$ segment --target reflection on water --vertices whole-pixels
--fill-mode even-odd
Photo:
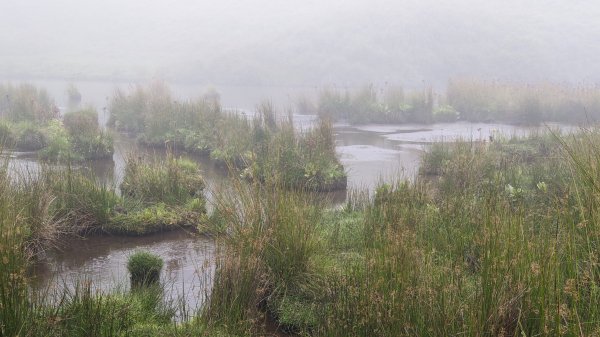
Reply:
[[[355,127],[337,125],[335,129],[336,135],[336,148],[342,162],[348,174],[348,188],[359,189],[365,188],[372,190],[382,179],[389,180],[402,176],[411,176],[418,165],[421,149],[417,148],[404,146],[400,143],[387,139],[377,132],[361,130]]]
[[[65,289],[72,290],[78,282],[92,281],[92,289],[99,291],[109,291],[116,288],[126,291],[130,288],[129,277],[126,267],[128,257],[137,250],[147,250],[161,257],[165,262],[160,281],[165,287],[165,301],[179,306],[184,305],[188,313],[192,313],[201,306],[210,288],[214,274],[214,244],[211,239],[183,231],[176,231],[144,237],[117,237],[103,236],[72,240],[60,250],[50,252],[46,263],[35,265],[33,286],[37,291],[47,292],[50,296],[50,300],[56,300]],[[182,316],[181,310],[177,315]]]
[[[453,142],[458,140],[473,141],[488,141],[502,137],[525,136],[533,132],[543,132],[549,130],[560,130],[564,132],[572,132],[576,127],[557,124],[543,125],[536,127],[519,126],[502,124],[489,124],[460,122],[461,123],[443,123],[428,125],[409,124],[397,125],[372,125],[354,126],[339,124],[335,126],[337,151],[348,173],[349,188],[367,188],[371,191],[381,180],[388,181],[399,178],[412,178],[417,172],[420,161],[420,156],[429,144],[439,141]]]

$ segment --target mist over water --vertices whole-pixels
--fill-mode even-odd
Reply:
[[[372,1],[304,1],[300,2],[264,0],[248,1],[205,1],[183,0],[174,2],[150,1],[40,1],[9,1],[0,2],[0,79],[49,78],[123,80],[160,78],[175,82],[228,85],[246,85],[307,87],[334,83],[344,86],[391,82],[416,87],[426,84],[444,85],[449,78],[467,76],[523,81],[594,82],[600,80],[600,66],[597,61],[600,5],[593,1],[477,1],[473,0],[441,1],[376,0]]]

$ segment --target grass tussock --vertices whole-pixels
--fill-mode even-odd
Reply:
[[[102,226],[103,231],[115,234],[135,236],[173,230],[186,227],[206,231],[212,230],[207,225],[206,204],[203,192],[205,183],[197,163],[183,158],[176,158],[169,154],[165,160],[159,160],[155,158],[146,158],[130,155],[126,161],[125,175],[120,187],[122,195],[122,202],[115,208],[111,219]]]
[[[204,317],[211,326],[225,327],[229,332],[240,335],[257,333],[268,315],[280,320],[285,316],[289,321],[288,329],[296,329],[296,321],[310,320],[312,324],[317,311],[303,315],[293,309],[295,299],[306,299],[312,301],[321,298],[323,280],[318,271],[321,263],[317,257],[321,248],[318,229],[322,212],[322,204],[308,196],[280,187],[255,184],[250,185],[237,182],[231,195],[223,195],[217,202],[217,209],[227,227],[225,236],[221,237],[224,245],[217,259],[217,272],[209,303],[204,310]]]
[[[128,257],[127,268],[130,274],[130,276],[132,287],[149,286],[153,285],[159,282],[162,268],[165,262],[158,256],[146,251],[139,251]]]
[[[128,162],[124,183],[133,182],[132,174],[136,176],[135,187],[124,188],[123,193],[118,194],[114,186],[107,185],[88,175],[69,166],[65,168],[42,165],[38,170],[12,172],[10,177],[6,172],[5,193],[20,207],[19,217],[29,255],[36,255],[44,250],[57,244],[58,238],[73,235],[84,235],[104,233],[127,235],[142,235],[186,227],[195,228],[199,226],[205,229],[206,207],[203,193],[204,182],[197,164],[177,159],[170,158],[171,164],[163,166],[161,162],[137,159],[135,163]],[[156,188],[157,181],[146,177],[160,177],[169,185],[160,190],[163,194],[150,195],[146,192],[157,192],[147,187]],[[144,172],[139,172],[139,167],[133,165],[142,165]],[[140,185],[144,181],[146,187]]]
[[[126,166],[124,178],[120,187],[123,194],[137,198],[147,202],[163,202],[171,204],[185,204],[189,199],[202,197],[202,192],[205,186],[205,183],[199,167],[197,163],[187,159],[181,158],[175,158],[169,155],[165,160],[154,160],[130,155],[126,160]]]

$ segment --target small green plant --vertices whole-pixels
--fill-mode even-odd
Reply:
[[[160,257],[147,251],[138,251],[129,257],[128,260],[127,267],[130,274],[131,283],[132,287],[145,286],[153,285],[159,283],[160,275],[164,262]]]

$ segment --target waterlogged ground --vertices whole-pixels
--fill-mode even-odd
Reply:
[[[35,272],[38,290],[59,290],[65,287],[73,288],[76,283],[85,279],[92,280],[95,288],[99,290],[110,290],[116,286],[126,290],[129,286],[126,265],[127,257],[137,249],[145,249],[161,256],[165,261],[165,269],[162,275],[163,282],[166,286],[165,300],[179,302],[181,298],[189,310],[200,306],[211,281],[214,270],[213,259],[213,242],[206,237],[189,235],[183,232],[175,232],[140,238],[94,237],[84,240],[74,240],[61,250],[49,254],[44,264],[38,266]],[[396,126],[382,125],[354,126],[339,124],[335,126],[336,145],[343,164],[347,169],[350,188],[373,188],[380,179],[390,180],[401,175],[408,177],[414,175],[418,167],[420,155],[427,144],[435,141],[461,139],[478,141],[489,140],[489,136],[497,137],[502,133],[507,135],[516,134],[520,135],[539,129],[517,127],[505,125],[488,125],[458,123],[421,126],[400,125]],[[122,137],[117,139],[113,161],[98,161],[82,165],[79,169],[88,170],[105,182],[118,185],[122,179],[126,156],[131,152],[162,156],[163,152],[138,147],[132,139]],[[194,158],[200,161],[208,184],[207,195],[209,202],[215,189],[223,183],[227,174],[204,158]],[[14,168],[35,170],[38,165],[34,156],[26,154],[16,154],[13,164]],[[342,203],[345,197],[344,193],[332,194],[333,204]],[[305,127],[310,125],[311,116],[298,116]]]
[[[469,141],[488,141],[502,137],[523,136],[533,132],[539,132],[549,130],[559,130],[568,131],[573,127],[554,124],[535,127],[529,127],[499,124],[462,123],[444,123],[428,125],[409,124],[403,125],[371,125],[355,126],[340,124],[335,126],[337,151],[348,173],[349,188],[367,188],[372,191],[380,180],[389,181],[401,177],[411,179],[417,172],[421,154],[428,144],[440,141],[445,141],[449,142],[458,140]]]
[[[77,282],[90,280],[96,290],[105,291],[118,287],[127,291],[129,284],[126,268],[127,257],[137,249],[146,249],[160,256],[166,261],[162,278],[165,288],[165,301],[184,303],[189,313],[200,306],[211,284],[214,271],[213,259],[214,245],[210,239],[181,232],[174,232],[140,238],[95,237],[84,240],[74,240],[60,250],[49,253],[44,263],[38,265],[34,272],[36,279],[35,287],[41,291],[59,291],[65,287],[72,289]],[[355,126],[340,123],[334,126],[337,153],[348,173],[348,188],[353,189],[373,189],[381,179],[388,181],[400,177],[411,178],[417,173],[421,152],[432,142],[443,140],[488,141],[495,138],[514,135],[521,136],[550,128],[570,129],[565,126],[551,125],[534,128],[497,124],[484,124],[462,123],[423,125],[377,125]],[[73,168],[88,171],[102,182],[118,186],[122,180],[126,156],[131,153],[164,156],[163,151],[138,147],[133,139],[122,136],[116,138],[113,160],[95,161]],[[289,90],[283,89],[230,87],[216,89],[222,93],[224,106],[234,108],[251,117],[253,105],[266,97],[274,97],[273,102],[280,108],[299,94],[310,96],[313,89]],[[82,93],[84,103],[90,103],[99,109],[101,123],[107,120],[106,106],[115,86],[128,87],[123,83],[88,83],[77,84]],[[205,158],[191,157],[200,162],[208,186],[206,192],[209,205],[213,195],[226,179],[228,174]],[[11,164],[13,169],[35,172],[39,167],[34,154],[16,153]],[[37,84],[48,88],[59,104],[64,103],[66,82],[45,82]],[[294,115],[295,126],[300,129],[308,129],[317,117],[308,115]],[[199,86],[175,86],[173,90],[189,98],[203,89]],[[329,194],[333,205],[344,203],[345,192]]]

